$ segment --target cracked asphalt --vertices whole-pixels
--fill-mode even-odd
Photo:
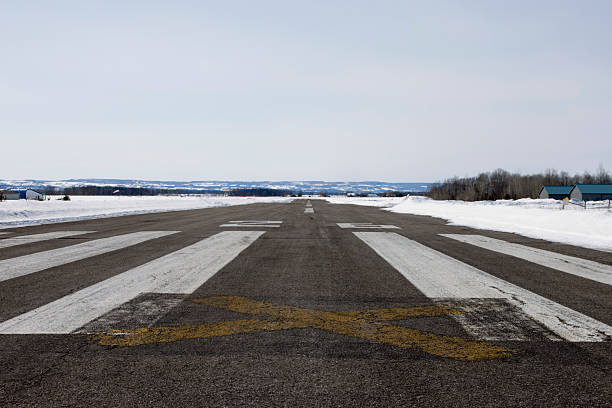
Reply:
[[[91,323],[95,331],[112,321],[128,331],[171,327],[169,340],[121,346],[97,342],[92,334],[0,334],[0,407],[97,406],[283,406],[564,407],[612,407],[612,342],[582,342],[553,341],[543,336],[541,327],[527,341],[481,341],[485,345],[514,351],[506,356],[468,361],[434,354],[426,347],[412,346],[412,336],[402,343],[383,342],[366,328],[350,326],[367,332],[359,338],[343,326],[351,313],[374,310],[389,323],[372,325],[376,329],[393,325],[393,340],[406,333],[425,333],[477,342],[451,314],[438,311],[440,303],[427,297],[353,233],[356,229],[341,229],[336,223],[369,223],[398,226],[396,233],[597,320],[612,326],[612,292],[610,286],[513,257],[445,238],[438,234],[478,234],[612,265],[611,253],[543,241],[511,234],[449,225],[437,218],[389,213],[377,208],[312,201],[314,213],[304,213],[306,199],[286,204],[264,204],[128,216],[8,229],[14,236],[66,230],[97,231],[85,236],[73,236],[0,249],[0,261],[99,238],[139,231],[181,231],[133,246],[0,282],[0,323],[224,231],[220,226],[234,220],[282,220],[280,228],[270,228],[260,237],[192,293],[184,295],[144,293],[110,316]],[[281,327],[272,314],[271,327],[259,323],[250,331],[229,323],[262,318],[244,312],[273,307],[288,307],[274,310],[276,314],[299,310],[299,327]],[[177,328],[215,324],[229,332],[204,330],[202,336],[178,334]],[[330,330],[320,329],[308,309],[336,318]],[[490,312],[501,319],[519,319],[501,307]],[[138,316],[146,307],[159,312],[159,316]],[[428,315],[413,317],[414,310],[434,310]]]

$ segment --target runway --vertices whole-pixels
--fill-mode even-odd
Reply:
[[[0,401],[7,406],[169,406],[466,406],[611,406],[612,396],[612,254],[509,234],[449,225],[437,218],[390,213],[377,208],[299,199],[287,204],[261,204],[108,218],[3,230],[0,238]]]

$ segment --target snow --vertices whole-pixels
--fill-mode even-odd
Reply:
[[[357,197],[335,196],[325,197],[324,199],[329,202],[335,204],[347,204],[368,206],[383,207],[389,207],[398,204],[405,199],[402,197]]]
[[[259,203],[288,203],[294,198],[282,197],[234,197],[199,195],[187,195],[184,196],[71,196],[71,201],[62,201],[56,197],[50,196],[51,200],[44,201],[26,200],[5,201],[0,203],[0,228],[7,228],[18,226],[32,225],[125,215],[218,207]]]
[[[565,204],[561,201],[550,199],[543,200],[537,199],[504,200],[471,202],[434,200],[423,197],[407,197],[396,202],[388,198],[334,198],[327,200],[333,203],[368,205],[382,207],[389,212],[431,216],[446,219],[450,225],[459,225],[468,227],[514,233],[529,237],[612,252],[612,210],[607,208],[608,201],[589,203],[587,210],[575,204]]]
[[[592,203],[586,210],[580,206],[568,204],[564,206],[561,201],[528,199],[471,202],[455,201],[439,201],[421,197],[396,198],[392,197],[355,197],[334,196],[324,198],[333,204],[353,204],[379,207],[392,212],[438,217],[448,220],[449,224],[521,234],[525,236],[612,252],[612,211],[606,208],[608,202]],[[181,196],[145,196],[141,197],[83,196],[72,196],[70,201],[61,201],[54,197],[49,201],[18,200],[0,202],[0,228],[59,222],[133,214],[195,209],[259,203],[286,203],[295,199],[287,197],[232,197],[201,195]]]

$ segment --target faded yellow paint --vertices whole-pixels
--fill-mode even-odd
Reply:
[[[103,345],[122,346],[133,346],[152,343],[171,342],[188,339],[215,337],[244,333],[293,329],[310,327],[402,348],[416,348],[437,356],[469,361],[510,357],[516,351],[510,349],[486,343],[388,324],[383,321],[402,320],[422,316],[429,317],[461,314],[461,312],[444,305],[352,311],[329,312],[288,306],[280,306],[236,296],[217,296],[212,297],[192,299],[194,302],[240,313],[259,316],[253,319],[207,323],[199,325],[187,325],[171,327],[144,328],[133,330],[116,330],[92,335],[91,339]]]
[[[213,337],[217,337],[249,332],[284,330],[301,327],[293,322],[283,321],[261,320],[254,319],[250,320],[244,320],[217,322],[208,323],[200,325],[189,325],[162,327],[146,328],[141,328],[133,330],[113,330],[103,333],[92,334],[91,339],[102,345],[117,346],[134,346],[154,343],[171,342],[189,339]]]

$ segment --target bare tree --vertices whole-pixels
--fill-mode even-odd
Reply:
[[[455,177],[433,185],[427,195],[433,199],[474,201],[483,200],[530,198],[537,198],[543,185],[570,185],[582,183],[588,184],[592,183],[605,184],[612,183],[612,176],[600,165],[595,175],[591,175],[588,171],[571,176],[565,171],[559,172],[554,169],[548,169],[542,174],[523,175],[516,173],[512,174],[502,169],[497,169],[489,173],[482,173],[475,177],[459,178]]]

